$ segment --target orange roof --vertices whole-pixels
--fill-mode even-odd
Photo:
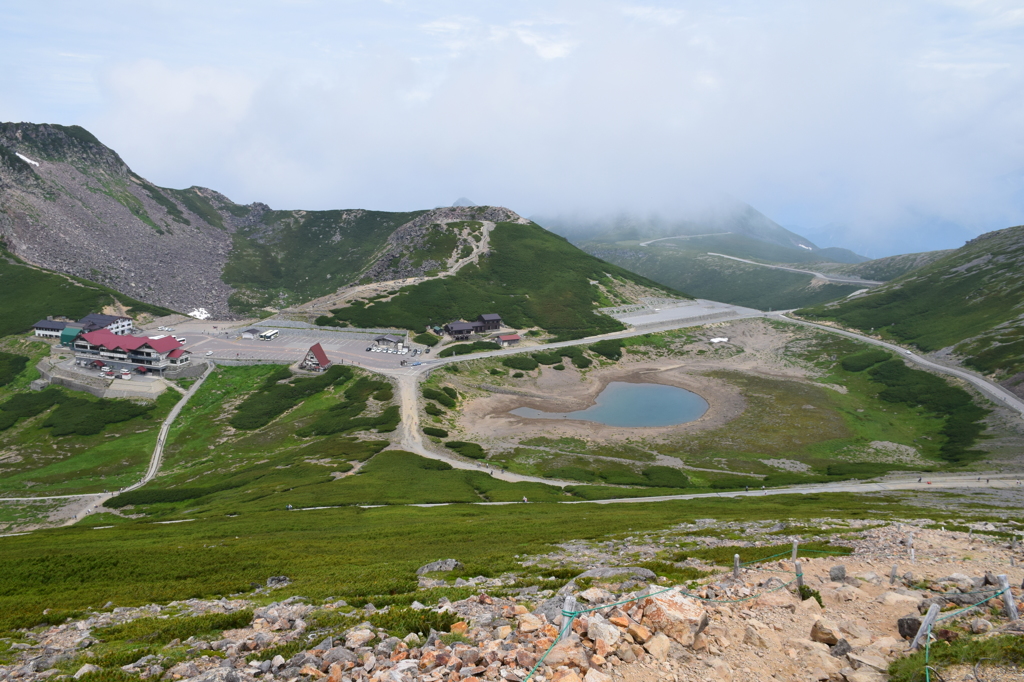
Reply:
[[[90,344],[112,350],[120,349],[126,352],[136,350],[143,346],[147,346],[156,351],[162,353],[179,348],[183,345],[172,336],[167,336],[160,338],[139,337],[124,335],[117,335],[105,328],[83,334],[82,338]]]
[[[513,334],[509,335],[501,335],[497,338],[501,341],[516,341],[520,340],[520,336],[517,334]]]

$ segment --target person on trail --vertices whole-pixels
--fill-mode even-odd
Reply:
[[[922,482],[922,477],[919,477],[918,482],[918,483]],[[980,482],[980,477],[979,480]]]
[[[525,495],[523,498],[523,503],[527,503],[528,501],[527,497]]]
[[[749,492],[749,486],[745,486],[745,492]]]

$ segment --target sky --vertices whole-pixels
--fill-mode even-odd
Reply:
[[[80,124],[118,152],[137,173],[164,187],[210,186],[242,204],[260,200],[276,208],[409,210],[450,204],[460,197],[511,208],[526,216],[619,211],[681,213],[713,196],[730,195],[823,245],[857,246],[867,255],[954,247],[983,232],[1024,223],[1024,2],[973,0],[926,2],[749,2],[737,1],[644,3],[560,0],[506,2],[442,0],[248,0],[244,2],[175,0],[54,0],[0,5],[0,120]]]

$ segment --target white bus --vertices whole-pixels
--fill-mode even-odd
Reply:
[[[270,341],[276,338],[280,334],[279,330],[274,329],[265,331],[259,334],[259,340]]]

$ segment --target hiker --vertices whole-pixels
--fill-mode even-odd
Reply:
[[[522,503],[527,503],[528,501],[527,497],[525,496],[524,496],[522,501],[524,502]]]

